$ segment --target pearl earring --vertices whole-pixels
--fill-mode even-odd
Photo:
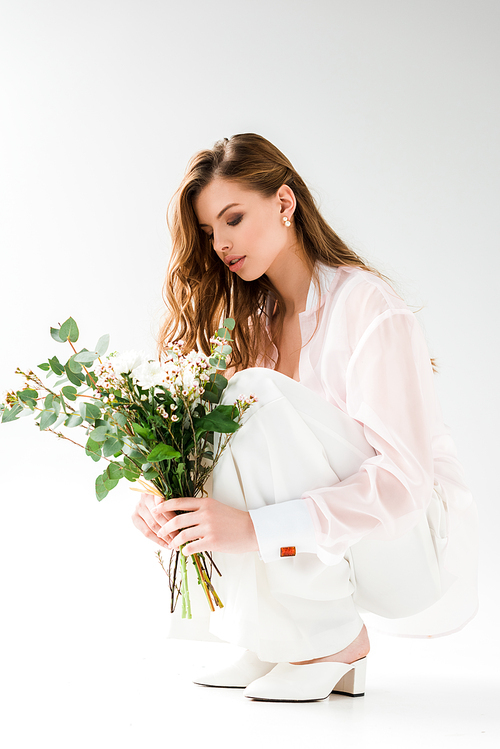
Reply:
[[[287,227],[290,227],[291,225],[291,223],[289,219],[285,216],[283,218],[284,225]]]

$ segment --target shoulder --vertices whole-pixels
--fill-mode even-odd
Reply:
[[[352,352],[366,336],[387,318],[413,324],[414,315],[389,282],[372,272],[356,267],[341,266],[335,269],[328,269],[323,277],[321,306],[323,326],[328,337],[334,339],[343,348]],[[329,283],[324,282],[329,278]]]
[[[388,281],[374,273],[358,267],[341,266],[336,269],[325,295],[325,302],[329,301],[332,305],[347,305],[360,313],[374,317],[389,310],[400,311],[410,311],[406,304],[393,288]]]

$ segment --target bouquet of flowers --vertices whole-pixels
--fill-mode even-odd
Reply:
[[[32,415],[40,431],[48,431],[83,448],[88,456],[96,462],[104,459],[108,465],[95,481],[96,499],[101,500],[123,479],[137,483],[140,491],[152,493],[165,499],[184,496],[206,496],[204,486],[233,433],[239,428],[243,414],[256,399],[252,396],[240,396],[233,405],[219,404],[228,381],[222,374],[232,349],[230,344],[234,321],[228,317],[212,339],[210,357],[194,351],[183,355],[182,342],[168,345],[163,361],[148,360],[143,354],[133,351],[105,356],[109,343],[109,335],[101,336],[93,350],[74,348],[80,334],[75,320],[71,317],[57,328],[51,328],[51,336],[57,343],[68,343],[73,352],[64,364],[56,355],[37,366],[43,374],[17,369],[16,374],[24,376],[25,384],[21,390],[7,392],[0,404],[1,423],[11,422],[25,415]],[[172,553],[168,570],[172,613],[180,594],[183,617],[191,618],[186,559],[182,548]],[[223,606],[211,582],[212,572],[216,567],[209,552],[189,556],[211,609]],[[84,444],[69,437],[68,430],[82,429],[86,437]],[[164,569],[161,553],[157,552],[160,563]]]

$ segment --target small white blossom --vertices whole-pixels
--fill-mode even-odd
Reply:
[[[147,362],[144,352],[138,352],[134,350],[129,350],[131,351],[124,352],[114,357],[109,360],[114,371],[117,375],[128,374],[141,365],[147,363]]]
[[[139,386],[145,389],[162,385],[166,383],[166,375],[164,370],[158,362],[151,361],[149,362],[144,362],[132,370],[132,377]]]

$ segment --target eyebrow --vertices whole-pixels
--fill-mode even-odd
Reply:
[[[238,203],[230,203],[222,209],[219,213],[216,218],[220,219],[225,212],[230,208],[235,206],[242,205]],[[201,227],[205,226],[209,226],[206,224],[200,224]]]

